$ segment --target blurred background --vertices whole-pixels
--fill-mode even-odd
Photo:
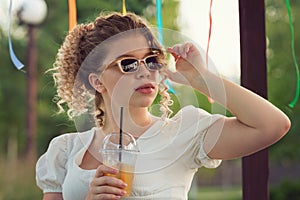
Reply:
[[[47,11],[43,20],[36,25],[32,26],[20,14],[31,1],[13,0],[11,28],[12,45],[17,56],[26,66],[21,70],[17,70],[10,60],[8,44],[9,16],[9,0],[0,0],[0,107],[0,200],[42,199],[42,193],[35,183],[35,163],[37,158],[46,151],[50,140],[54,137],[64,133],[77,131],[74,122],[69,120],[65,114],[57,114],[58,109],[53,101],[55,89],[51,74],[45,72],[52,67],[57,51],[68,31],[68,2],[59,0],[46,0]],[[285,1],[279,0],[265,0],[267,49],[268,93],[268,99],[287,114],[292,122],[292,127],[289,133],[279,142],[269,148],[270,182],[270,200],[300,199],[300,107],[299,103],[292,109],[288,105],[294,97],[297,82],[295,67],[292,60],[291,41],[291,34]],[[221,75],[235,82],[240,83],[238,1],[230,0],[225,1],[215,0],[212,9],[213,26],[209,54]],[[192,39],[205,49],[207,43],[209,24],[209,6],[210,0],[163,0],[162,8],[163,27],[181,32]],[[224,161],[220,167],[214,170],[200,169],[195,177],[190,194],[190,199],[231,199],[242,199],[241,180],[241,159],[230,161]],[[77,0],[77,16],[78,23],[91,22],[100,12],[111,11],[122,11],[122,0],[89,0]],[[126,0],[127,10],[143,16],[156,26],[155,0]],[[300,60],[300,1],[290,0],[295,31],[295,45],[296,59]],[[180,108],[177,97],[189,98],[184,87],[174,85],[177,95],[173,95],[174,105],[172,109],[176,112]],[[203,95],[196,93],[198,104],[203,108],[210,111],[212,106]],[[28,109],[28,100],[33,101],[34,109]],[[31,69],[36,70],[34,77],[28,75]],[[30,98],[30,94],[36,90],[36,98]],[[31,4],[35,4],[43,0],[32,0]],[[34,7],[39,12],[41,8]],[[36,82],[31,81],[36,77]]]

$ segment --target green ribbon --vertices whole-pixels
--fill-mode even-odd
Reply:
[[[297,79],[297,84],[295,96],[291,103],[289,103],[289,106],[293,108],[297,103],[299,99],[300,89],[300,80],[299,69],[296,58],[295,49],[295,40],[294,29],[292,19],[291,8],[289,0],[286,0],[286,5],[288,13],[290,29],[291,33],[291,46],[293,62],[295,66],[296,73]]]

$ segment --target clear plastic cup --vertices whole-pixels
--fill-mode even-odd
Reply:
[[[102,157],[102,161],[104,165],[114,168],[118,169],[119,173],[115,175],[109,174],[104,174],[107,176],[113,176],[122,180],[127,184],[127,187],[125,188],[126,196],[130,196],[134,174],[136,159],[138,155],[139,151],[136,141],[133,136],[127,133],[111,133],[106,136],[103,141],[102,149],[100,151]],[[122,136],[120,141],[120,135]]]

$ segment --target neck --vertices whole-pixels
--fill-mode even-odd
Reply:
[[[138,137],[152,124],[153,120],[153,116],[149,113],[147,108],[146,107],[140,108],[124,107],[123,109],[122,126],[122,131],[132,134],[134,137]],[[120,109],[118,106],[118,109],[107,109],[105,113],[105,124],[103,128],[103,131],[107,134],[111,132],[119,132],[120,128]]]

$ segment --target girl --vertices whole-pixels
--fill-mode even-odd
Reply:
[[[178,44],[167,49],[174,56],[176,71],[171,71],[166,68],[166,55],[143,19],[131,13],[124,15],[114,13],[104,16],[99,16],[93,23],[77,25],[68,35],[58,52],[56,61],[54,65],[54,76],[57,86],[58,105],[67,104],[69,108],[68,113],[70,117],[78,116],[88,108],[90,102],[94,102],[95,127],[85,132],[60,135],[52,140],[47,151],[37,162],[37,183],[44,193],[44,200],[72,199],[91,200],[128,198],[129,199],[186,199],[194,175],[198,168],[203,167],[215,168],[224,160],[238,158],[251,154],[271,145],[284,136],[290,128],[290,122],[286,115],[266,100],[242,87],[219,77],[207,70],[197,48],[191,43]],[[103,174],[117,174],[118,170],[103,165],[98,154],[104,137],[108,134],[119,130],[119,113],[120,107],[124,107],[123,122],[123,131],[132,134],[136,139],[140,149],[141,157],[134,179],[130,197],[125,197],[125,191],[126,183],[119,179]],[[189,106],[183,107],[174,117],[169,118],[171,111],[168,107],[171,101],[164,83],[166,78],[178,83],[190,86],[221,104],[233,113],[235,117],[227,117],[222,115],[210,114],[199,108]],[[161,105],[162,117],[155,117],[148,111],[157,95],[159,91],[162,98]]]

